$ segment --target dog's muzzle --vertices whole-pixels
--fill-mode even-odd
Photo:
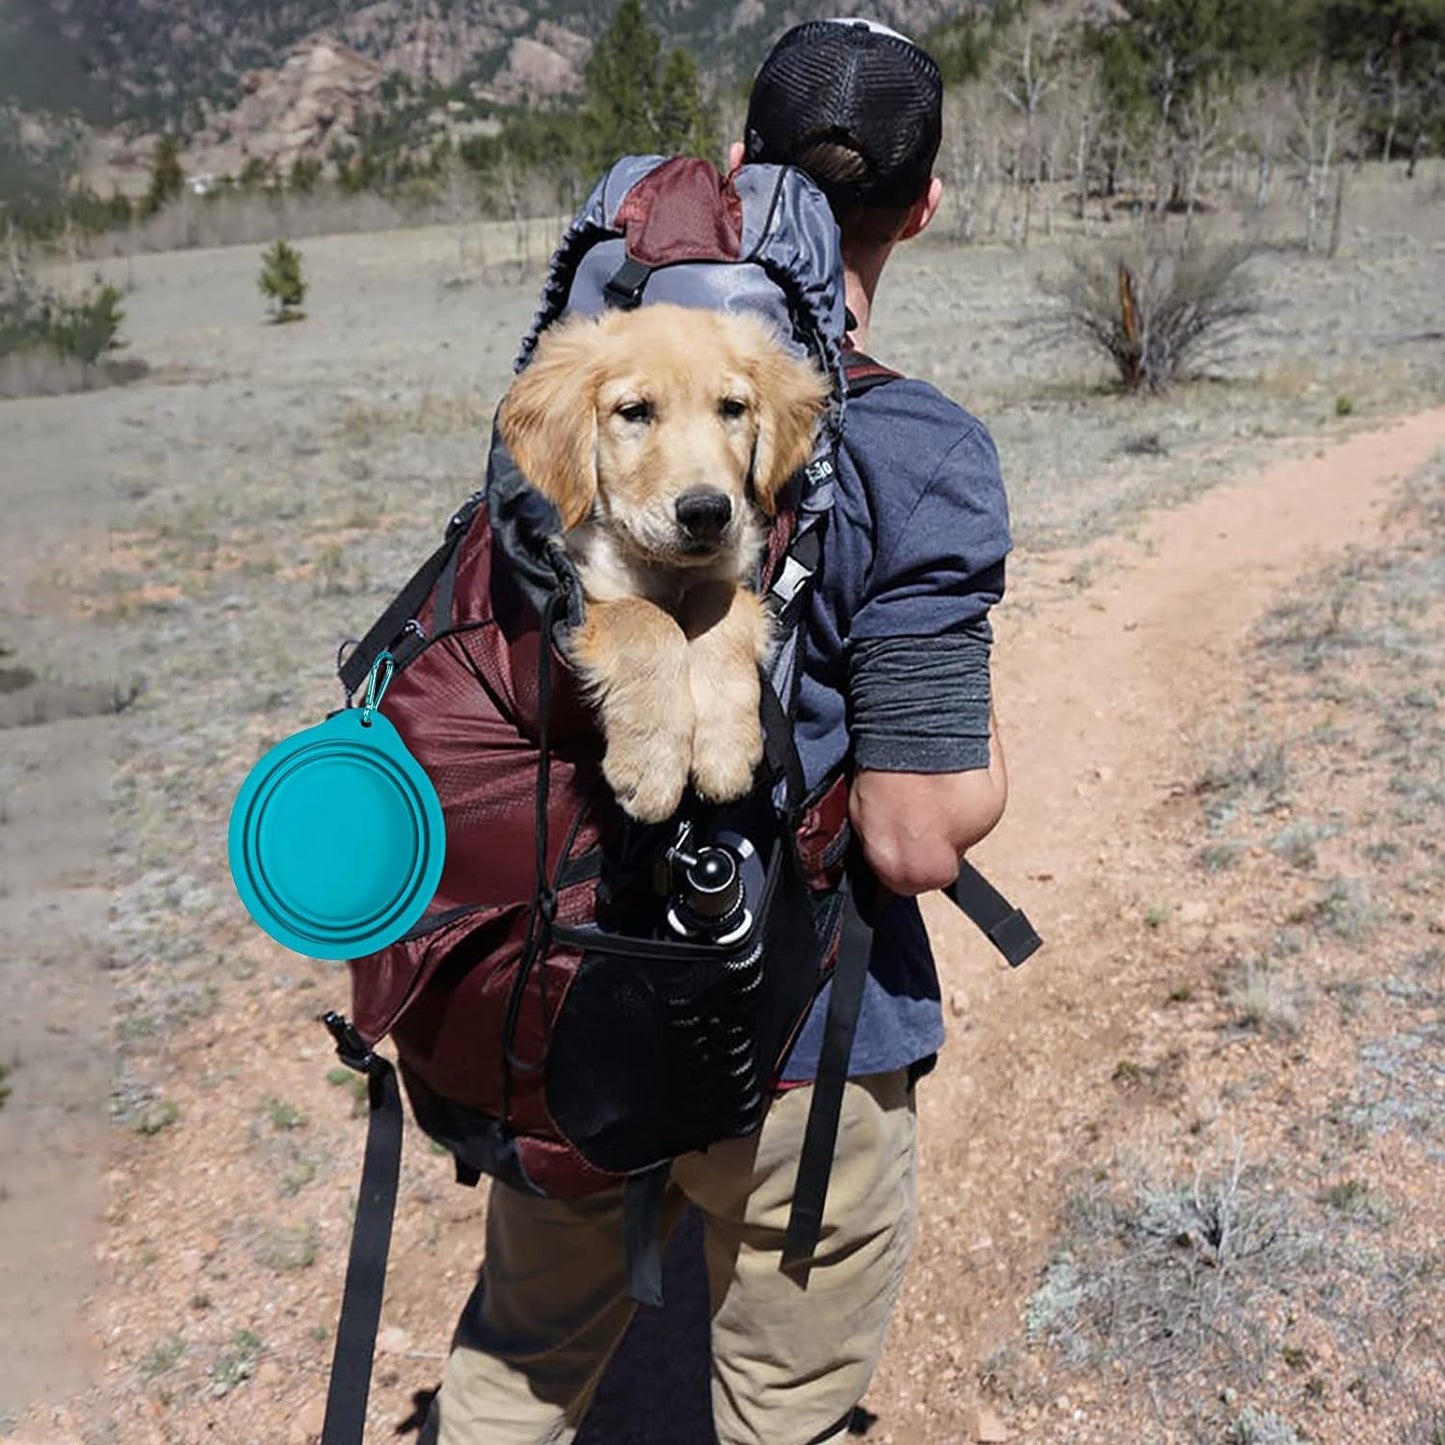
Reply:
[[[699,548],[716,546],[722,539],[732,518],[732,503],[724,493],[711,488],[697,488],[680,495],[675,504],[675,517],[683,536],[690,545]]]

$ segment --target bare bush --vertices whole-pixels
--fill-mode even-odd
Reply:
[[[1055,1256],[1030,1304],[1028,1324],[1033,1341],[1055,1344],[1073,1364],[1108,1357],[1129,1361],[1160,1380],[1183,1375],[1208,1358],[1218,1365],[1257,1367],[1262,1354],[1255,1336],[1257,1303],[1286,1297],[1319,1268],[1319,1243],[1290,1216],[1288,1202],[1270,1191],[1258,1173],[1245,1171],[1238,1160],[1217,1176],[1165,1187],[1143,1186],[1123,1200],[1095,1194],[1075,1199],[1068,1225],[1068,1247]]]
[[[1258,309],[1243,269],[1253,253],[1248,245],[1211,246],[1202,242],[1169,243],[1151,234],[1132,245],[1075,253],[1065,274],[1047,287],[1062,305],[1062,313],[1049,328],[1051,336],[1077,338],[1113,363],[1126,391],[1158,393],[1217,355],[1235,336],[1242,322]]]

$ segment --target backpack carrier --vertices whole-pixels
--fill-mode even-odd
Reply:
[[[455,1157],[458,1182],[475,1185],[483,1172],[530,1193],[571,1198],[624,1183],[630,1292],[641,1302],[660,1304],[658,1209],[672,1158],[758,1128],[794,1039],[824,981],[835,979],[784,1262],[805,1264],[816,1244],[872,934],[851,898],[846,777],[835,776],[808,792],[792,738],[801,622],[821,556],[845,400],[896,375],[842,346],[845,310],[836,226],[824,197],[800,171],[750,164],[726,179],[704,160],[631,157],[607,172],[559,244],[517,369],[525,367],[543,330],[564,315],[655,301],[761,312],[833,381],[833,400],[813,458],[783,493],[769,534],[758,590],[774,617],[777,645],[762,686],[765,760],[750,796],[720,808],[686,798],[676,820],[646,827],[624,816],[601,777],[602,739],[557,648],[558,633],[581,622],[584,601],[553,504],[528,485],[494,430],[484,486],[450,520],[444,541],[337,669],[349,702],[383,650],[396,660],[385,712],[438,790],[446,821],[447,861],[426,915],[398,942],[352,964],[353,1020],[326,1015],[341,1060],[369,1075],[372,1115],[323,1442],[360,1440],[395,1197],[401,1105],[393,1069],[372,1047],[390,1034],[416,1122]],[[689,936],[674,926],[679,875],[704,847],[722,844],[739,861],[744,903],[726,934]],[[1028,922],[967,866],[950,893],[1015,965],[1039,945]]]

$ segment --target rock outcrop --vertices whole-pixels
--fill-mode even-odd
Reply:
[[[549,21],[538,24],[534,35],[517,35],[511,42],[505,63],[489,85],[474,87],[475,94],[503,103],[544,100],[580,92],[591,43],[587,38]]]
[[[387,69],[329,36],[314,36],[296,47],[279,68],[248,71],[241,79],[242,98],[234,108],[214,115],[188,148],[188,171],[238,175],[253,157],[284,170],[300,157],[324,158],[335,145],[354,143],[361,119],[375,107]]]
[[[453,7],[432,3],[401,6],[393,0],[376,0],[355,10],[334,26],[337,37],[361,53],[376,59],[387,72],[401,75],[418,87],[452,87],[465,79],[481,56],[499,52],[507,45],[513,32],[529,23],[525,10],[506,4],[472,4]]]

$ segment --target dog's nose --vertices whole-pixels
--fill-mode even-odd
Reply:
[[[729,523],[732,512],[731,500],[723,493],[711,488],[698,488],[685,493],[676,500],[675,513],[679,525],[688,536],[697,540],[716,539]]]

